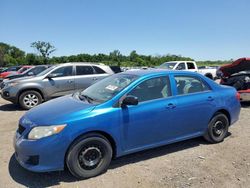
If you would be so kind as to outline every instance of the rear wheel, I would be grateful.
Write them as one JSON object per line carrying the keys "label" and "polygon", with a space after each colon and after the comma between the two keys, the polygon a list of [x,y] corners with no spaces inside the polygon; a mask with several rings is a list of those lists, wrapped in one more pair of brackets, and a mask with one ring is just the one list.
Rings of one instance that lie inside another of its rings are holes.
{"label": "rear wheel", "polygon": [[42,102],[42,97],[40,93],[36,91],[30,90],[31,91],[26,91],[21,94],[19,98],[19,103],[22,108],[28,110],[38,105]]}
{"label": "rear wheel", "polygon": [[217,143],[222,142],[228,133],[229,121],[226,115],[222,113],[216,113],[209,123],[207,131],[204,137],[208,142],[213,143]]}
{"label": "rear wheel", "polygon": [[66,157],[66,163],[68,168],[71,173],[71,174],[80,179],[83,179],[93,177],[98,175],[106,171],[111,161],[112,157],[112,148],[109,142],[106,138],[101,135],[97,134],[88,134],[81,138],[76,141],[70,148]]}

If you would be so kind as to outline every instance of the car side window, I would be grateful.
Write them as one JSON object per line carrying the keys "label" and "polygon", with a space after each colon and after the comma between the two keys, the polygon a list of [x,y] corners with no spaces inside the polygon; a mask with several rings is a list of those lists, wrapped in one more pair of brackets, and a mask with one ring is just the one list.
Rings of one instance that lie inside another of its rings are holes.
{"label": "car side window", "polygon": [[176,69],[179,70],[185,70],[186,68],[185,63],[179,63],[179,64]]}
{"label": "car side window", "polygon": [[89,75],[94,74],[94,71],[92,67],[90,66],[76,66],[76,75]]}
{"label": "car side window", "polygon": [[106,73],[104,70],[99,67],[95,66],[92,66],[97,74],[102,74]]}
{"label": "car side window", "polygon": [[45,67],[38,67],[34,69],[30,72],[32,72],[36,75],[45,70],[47,68]]}
{"label": "car side window", "polygon": [[53,74],[57,76],[55,77],[57,77],[72,76],[73,74],[72,73],[73,67],[71,66],[64,66],[66,67],[61,67],[57,69],[50,74]]}
{"label": "car side window", "polygon": [[147,101],[155,99],[164,98],[171,96],[171,92],[169,79],[166,75],[165,77],[160,77],[149,79],[145,81],[144,81],[134,88],[128,95],[132,95],[138,97],[139,102]]}
{"label": "car side window", "polygon": [[188,62],[187,65],[188,69],[195,69],[195,67],[194,63],[190,62]]}
{"label": "car side window", "polygon": [[178,95],[182,95],[192,93],[201,92],[210,90],[210,88],[200,79],[194,76],[175,76],[176,85],[177,89]]}

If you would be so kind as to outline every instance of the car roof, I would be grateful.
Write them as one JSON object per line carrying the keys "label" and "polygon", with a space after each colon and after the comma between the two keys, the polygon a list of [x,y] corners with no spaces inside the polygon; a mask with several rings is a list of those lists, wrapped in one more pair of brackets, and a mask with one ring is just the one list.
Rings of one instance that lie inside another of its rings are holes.
{"label": "car roof", "polygon": [[178,61],[168,61],[163,63],[171,63],[175,62],[176,63],[189,62],[193,62],[194,63],[196,61],[189,60],[191,61],[187,60],[182,60]]}
{"label": "car roof", "polygon": [[79,65],[77,64],[82,65],[98,65],[105,66],[105,64],[100,63],[86,62],[66,62],[68,63],[56,64],[61,66],[64,65]]}
{"label": "car roof", "polygon": [[129,70],[125,72],[119,73],[122,74],[131,74],[141,76],[153,75],[170,74],[174,73],[181,74],[192,75],[196,75],[198,74],[193,72],[187,71],[172,70],[160,69],[151,69],[147,70],[135,70],[131,71]]}

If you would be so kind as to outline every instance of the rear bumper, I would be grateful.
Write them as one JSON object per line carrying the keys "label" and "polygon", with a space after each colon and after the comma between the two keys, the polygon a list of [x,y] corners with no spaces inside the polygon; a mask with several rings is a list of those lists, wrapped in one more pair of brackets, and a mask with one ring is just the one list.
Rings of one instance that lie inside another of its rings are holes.
{"label": "rear bumper", "polygon": [[246,90],[242,90],[238,91],[240,94],[240,100],[243,101],[250,101],[250,89]]}

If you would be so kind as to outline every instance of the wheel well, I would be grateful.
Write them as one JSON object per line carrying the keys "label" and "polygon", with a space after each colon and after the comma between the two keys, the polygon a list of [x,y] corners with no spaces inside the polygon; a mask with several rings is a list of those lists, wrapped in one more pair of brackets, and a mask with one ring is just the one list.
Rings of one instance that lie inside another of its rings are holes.
{"label": "wheel well", "polygon": [[230,115],[228,111],[224,109],[220,109],[222,110],[218,110],[215,114],[217,113],[221,113],[227,116],[228,120],[229,120],[229,124],[231,124],[231,119]]}
{"label": "wheel well", "polygon": [[116,145],[115,141],[111,135],[103,131],[91,131],[80,135],[73,140],[67,149],[66,153],[65,154],[64,160],[66,163],[66,158],[68,151],[72,145],[72,143],[73,145],[75,141],[88,134],[95,133],[100,135],[106,138],[110,143],[113,151],[112,158],[115,158],[116,156]]}
{"label": "wheel well", "polygon": [[18,101],[19,103],[19,98],[22,93],[28,91],[35,91],[39,93],[41,94],[39,95],[41,95],[43,100],[44,100],[44,96],[42,92],[40,92],[42,91],[36,88],[29,88],[27,89],[21,90],[18,94]]}
{"label": "wheel well", "polygon": [[210,73],[206,73],[205,76],[211,79],[213,79],[213,75]]}

